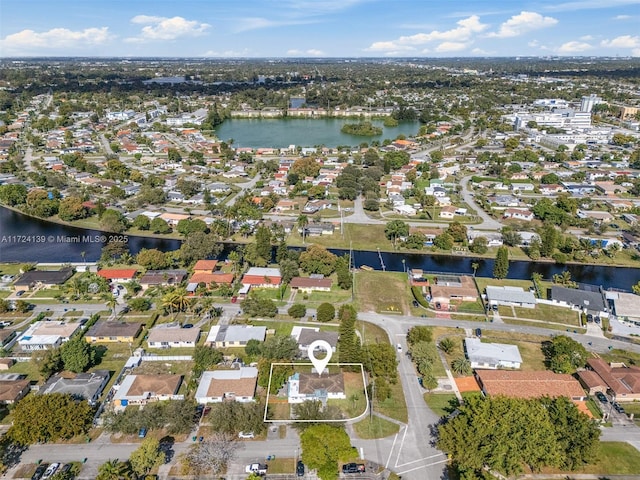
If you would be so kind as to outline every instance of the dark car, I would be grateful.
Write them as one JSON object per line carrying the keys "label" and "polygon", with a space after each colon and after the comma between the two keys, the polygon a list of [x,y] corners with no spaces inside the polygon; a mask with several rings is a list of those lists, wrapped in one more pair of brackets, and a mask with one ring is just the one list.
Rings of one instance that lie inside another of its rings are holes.
{"label": "dark car", "polygon": [[298,477],[300,477],[304,476],[305,472],[305,468],[304,464],[300,459],[297,463],[296,468],[296,473]]}
{"label": "dark car", "polygon": [[364,473],[365,471],[365,464],[349,463],[348,464],[344,464],[342,468],[342,472],[343,474],[354,473]]}
{"label": "dark car", "polygon": [[607,397],[601,392],[596,392],[596,394],[595,394],[598,399],[599,400],[603,403],[608,403]]}
{"label": "dark car", "polygon": [[31,478],[31,480],[40,480],[49,466],[48,464],[40,464],[36,469],[34,473]]}
{"label": "dark car", "polygon": [[419,307],[419,304],[417,300],[413,300],[413,302],[412,302],[414,307],[417,307],[415,308]]}
{"label": "dark car", "polygon": [[482,336],[482,332],[480,328],[476,328],[475,333],[477,337],[481,337]]}
{"label": "dark car", "polygon": [[189,329],[189,328],[193,328],[194,326],[193,324],[189,323],[185,324],[184,324],[182,328]]}

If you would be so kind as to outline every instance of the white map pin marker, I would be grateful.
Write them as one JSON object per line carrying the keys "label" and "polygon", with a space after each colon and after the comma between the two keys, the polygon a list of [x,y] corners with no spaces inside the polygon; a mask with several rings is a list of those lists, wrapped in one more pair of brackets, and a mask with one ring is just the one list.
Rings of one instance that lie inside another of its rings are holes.
{"label": "white map pin marker", "polygon": [[[330,360],[332,355],[332,347],[327,341],[319,339],[314,341],[309,345],[307,353],[309,358],[320,377]],[[314,352],[316,348],[320,348],[325,350],[326,354],[325,358],[319,359],[314,356]]]}

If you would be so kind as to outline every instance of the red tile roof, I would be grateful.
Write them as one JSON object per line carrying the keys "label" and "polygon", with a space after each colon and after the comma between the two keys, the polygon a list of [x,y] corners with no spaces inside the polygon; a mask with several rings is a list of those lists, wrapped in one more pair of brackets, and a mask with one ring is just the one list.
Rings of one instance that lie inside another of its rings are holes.
{"label": "red tile roof", "polygon": [[106,279],[122,279],[120,278],[132,279],[136,275],[137,271],[136,269],[101,269],[97,274],[102,277]]}
{"label": "red tile roof", "polygon": [[572,399],[580,399],[586,396],[585,392],[578,381],[569,374],[559,374],[549,371],[538,371],[530,372],[494,370],[477,370],[476,374],[483,389],[487,395],[499,395],[520,398],[536,398],[544,396],[557,397],[563,396]]}
{"label": "red tile roof", "polygon": [[255,275],[244,275],[242,279],[242,285],[253,285],[257,286],[265,284],[280,285],[281,281],[281,277],[270,276],[266,277],[271,281],[266,281],[265,276]]}
{"label": "red tile roof", "polygon": [[213,272],[218,262],[217,260],[198,260],[194,266],[194,271],[204,271]]}

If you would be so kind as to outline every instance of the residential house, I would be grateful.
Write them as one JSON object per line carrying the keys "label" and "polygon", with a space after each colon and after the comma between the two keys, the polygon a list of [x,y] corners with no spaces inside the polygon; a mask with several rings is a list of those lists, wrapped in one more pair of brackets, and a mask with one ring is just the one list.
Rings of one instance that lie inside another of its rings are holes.
{"label": "residential house", "polygon": [[398,206],[394,206],[393,210],[394,210],[395,213],[406,216],[413,216],[417,214],[417,210],[413,207],[409,205],[400,205]]}
{"label": "residential house", "polygon": [[606,297],[609,303],[613,305],[613,312],[619,320],[632,323],[640,327],[640,296],[634,294],[621,292],[606,292]]}
{"label": "residential house", "polygon": [[231,285],[235,278],[233,273],[216,272],[212,273],[198,272],[193,274],[189,280],[188,279],[187,291],[191,293],[195,291],[200,284],[204,284],[208,288],[213,288],[223,284],[227,285]]}
{"label": "residential house", "polygon": [[129,405],[144,405],[150,402],[166,400],[180,400],[184,399],[184,395],[178,395],[178,391],[182,382],[182,376],[171,374],[156,374],[154,375],[127,375],[120,384],[114,387],[115,393],[112,400],[115,408],[119,410],[123,409]]}
{"label": "residential house", "polygon": [[560,304],[585,311],[591,311],[598,315],[606,313],[606,307],[602,293],[598,290],[588,290],[569,288],[557,285],[551,286],[551,300]]}
{"label": "residential house", "polygon": [[321,401],[324,405],[328,399],[346,399],[344,383],[344,377],[342,373],[332,374],[325,373],[321,376],[316,373],[309,374],[296,372],[287,380],[287,389],[288,403],[293,404],[303,403],[305,401],[314,400]]}
{"label": "residential house", "polygon": [[316,236],[331,235],[335,232],[335,227],[332,223],[326,222],[313,222],[315,223],[310,223],[304,228],[306,236]]}
{"label": "residential house", "polygon": [[446,206],[441,209],[441,210],[439,214],[439,217],[445,219],[452,219],[455,217],[456,207],[452,206]]}
{"label": "residential house", "polygon": [[6,405],[10,405],[15,403],[22,399],[30,390],[30,381],[19,374],[17,375],[5,374],[0,376],[0,404]]}
{"label": "residential house", "polygon": [[241,325],[217,325],[212,327],[205,342],[205,346],[210,346],[218,348],[235,347],[245,347],[250,340],[264,341],[266,334],[266,327],[261,326]]}
{"label": "residential house", "polygon": [[277,288],[281,283],[282,277],[279,268],[273,268],[251,267],[243,277],[241,281],[242,285],[248,285],[255,288]]}
{"label": "residential house", "polygon": [[18,339],[18,343],[22,351],[26,351],[47,350],[59,347],[71,337],[80,327],[80,323],[76,322],[71,322],[47,320],[48,321],[38,321],[30,325],[21,335]]}
{"label": "residential house", "polygon": [[473,278],[467,276],[445,275],[441,275],[435,277],[435,284],[429,285],[430,297],[430,302],[434,304],[437,310],[449,310],[451,302],[472,302],[477,300],[478,294]]}
{"label": "residential house", "polygon": [[506,286],[502,287],[498,286],[487,286],[486,289],[487,300],[490,305],[496,305],[515,306],[527,308],[535,308],[537,302],[535,297],[532,292],[526,291],[520,287]]}
{"label": "residential house", "polygon": [[86,341],[90,343],[133,343],[142,330],[143,323],[137,322],[121,322],[101,320],[90,327],[85,336]]}
{"label": "residential house", "polygon": [[124,283],[130,281],[134,279],[137,273],[137,269],[101,269],[96,273],[100,276],[113,283]]}
{"label": "residential house", "polygon": [[75,374],[71,377],[66,377],[61,374],[57,374],[49,378],[45,384],[38,390],[38,394],[51,394],[55,393],[70,394],[79,399],[84,399],[91,405],[96,405],[101,394],[108,382],[111,375],[108,370],[97,370],[92,372]]}
{"label": "residential house", "polygon": [[201,259],[196,262],[193,268],[194,273],[213,273],[215,270],[219,260],[207,260]]}
{"label": "residential house", "polygon": [[578,209],[577,213],[577,217],[583,219],[592,219],[596,224],[607,223],[613,221],[615,217],[611,213],[604,211],[590,211]]}
{"label": "residential house", "polygon": [[539,398],[544,396],[555,397],[566,397],[574,401],[585,401],[587,397],[579,382],[569,374],[558,374],[548,370],[538,371],[476,370],[475,376],[484,394],[490,396],[504,396],[514,398]]}
{"label": "residential house", "polygon": [[145,290],[151,287],[166,286],[172,286],[180,284],[186,277],[188,271],[180,269],[173,269],[169,270],[147,270],[143,276],[138,279],[138,281],[144,291]]}
{"label": "residential house", "polygon": [[540,184],[539,189],[540,193],[544,195],[551,195],[560,193],[564,191],[564,189],[562,185],[556,184]]}
{"label": "residential house", "polygon": [[338,337],[339,337],[338,332],[323,332],[318,328],[294,326],[292,329],[291,335],[297,342],[303,356],[307,357],[308,348],[315,340],[324,340],[330,344],[333,352],[336,352]]}
{"label": "residential house", "polygon": [[512,183],[511,186],[511,191],[519,193],[524,192],[528,192],[530,193],[534,191],[535,187],[536,186],[530,183]]}
{"label": "residential house", "polygon": [[164,212],[160,214],[158,218],[160,218],[166,221],[168,225],[172,227],[176,227],[181,220],[186,220],[190,218],[190,215],[184,214]]}
{"label": "residential house", "polygon": [[205,371],[202,375],[194,397],[199,404],[218,403],[225,401],[234,401],[244,403],[253,402],[257,383],[258,369],[255,367],[243,367],[238,369],[230,370],[225,370]]}
{"label": "residential house", "polygon": [[587,362],[588,369],[583,371],[579,371],[578,375],[581,382],[589,391],[590,395],[598,391],[611,393],[614,397],[616,401],[636,401],[640,400],[640,367],[634,366],[628,366],[622,363],[608,363],[604,360],[600,358],[590,358]]}
{"label": "residential house", "polygon": [[178,325],[170,325],[165,324],[156,326],[149,331],[147,340],[149,348],[160,348],[164,349],[182,347],[196,348],[195,347],[200,336],[200,328],[196,327],[190,328],[182,328]]}
{"label": "residential house", "polygon": [[510,208],[506,208],[503,213],[503,219],[510,219],[526,221],[528,222],[534,220],[534,213],[527,209]]}
{"label": "residential house", "polygon": [[315,276],[313,275],[309,277],[293,277],[290,283],[290,287],[299,291],[310,293],[314,291],[330,291],[332,286],[332,280],[323,276]]}
{"label": "residential house", "polygon": [[484,343],[478,338],[464,338],[465,353],[473,369],[493,369],[508,368],[517,369],[521,367],[522,359],[517,345],[502,344],[496,343]]}
{"label": "residential house", "polygon": [[50,288],[64,284],[67,280],[73,276],[74,271],[72,267],[66,267],[59,270],[34,270],[23,273],[13,284],[14,290],[30,290],[37,287],[40,288]]}
{"label": "residential house", "polygon": [[279,200],[275,207],[275,211],[279,213],[284,212],[291,212],[296,210],[298,206],[298,202],[290,200],[282,199],[283,200]]}

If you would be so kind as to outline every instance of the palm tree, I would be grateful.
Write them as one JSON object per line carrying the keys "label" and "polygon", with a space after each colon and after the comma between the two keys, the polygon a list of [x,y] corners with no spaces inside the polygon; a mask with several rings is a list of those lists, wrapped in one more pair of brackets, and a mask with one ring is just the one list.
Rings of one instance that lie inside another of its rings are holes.
{"label": "palm tree", "polygon": [[97,480],[123,480],[131,478],[131,472],[129,466],[127,462],[121,462],[117,459],[112,459],[114,460],[109,460],[100,466],[98,471]]}
{"label": "palm tree", "polygon": [[174,312],[180,312],[185,310],[189,307],[190,303],[186,289],[182,288],[176,288],[166,293],[162,298],[162,302],[163,308],[167,309],[167,307],[172,315]]}
{"label": "palm tree", "polygon": [[303,240],[303,244],[305,243],[306,237],[306,228],[309,224],[309,220],[307,216],[305,215],[300,215],[297,219],[297,224],[300,229],[301,229]]}
{"label": "palm tree", "polygon": [[86,264],[86,251],[82,251],[81,250],[80,255],[82,258],[84,263]]}
{"label": "palm tree", "polygon": [[445,338],[439,342],[439,348],[444,352],[448,354],[449,354],[455,349],[456,345],[454,340],[448,337]]}
{"label": "palm tree", "polygon": [[472,371],[471,366],[469,360],[464,357],[459,357],[452,361],[451,367],[454,373],[461,375],[470,375]]}
{"label": "palm tree", "polygon": [[477,270],[479,267],[479,263],[475,262],[474,261],[471,265],[471,266],[473,270],[473,275],[475,278]]}

